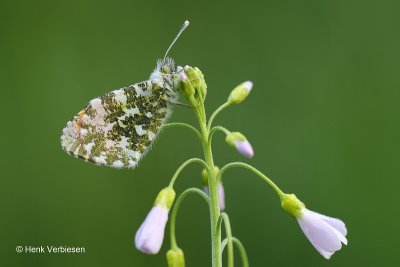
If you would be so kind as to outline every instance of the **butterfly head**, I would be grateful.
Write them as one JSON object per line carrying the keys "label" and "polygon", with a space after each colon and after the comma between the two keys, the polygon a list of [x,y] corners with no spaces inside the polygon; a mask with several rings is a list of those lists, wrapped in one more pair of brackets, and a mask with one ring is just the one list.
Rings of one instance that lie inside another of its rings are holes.
{"label": "butterfly head", "polygon": [[157,65],[150,77],[151,80],[157,80],[157,81],[170,83],[169,81],[173,80],[173,77],[175,73],[175,64],[173,59],[171,58],[167,58],[163,59],[159,59],[157,62]]}
{"label": "butterfly head", "polygon": [[156,69],[162,74],[160,75],[173,75],[175,72],[175,64],[173,59],[171,58],[166,58],[164,59],[160,59],[158,60]]}
{"label": "butterfly head", "polygon": [[168,53],[176,41],[184,30],[188,27],[189,23],[190,22],[186,20],[183,24],[181,28],[176,36],[168,48],[165,54],[163,59],[159,59],[157,62],[157,65],[155,69],[151,75],[150,78],[152,80],[166,81],[169,85],[170,84],[172,83],[176,85],[175,80],[177,80],[177,77],[174,78],[174,75],[176,72],[174,60],[171,58],[167,57]]}

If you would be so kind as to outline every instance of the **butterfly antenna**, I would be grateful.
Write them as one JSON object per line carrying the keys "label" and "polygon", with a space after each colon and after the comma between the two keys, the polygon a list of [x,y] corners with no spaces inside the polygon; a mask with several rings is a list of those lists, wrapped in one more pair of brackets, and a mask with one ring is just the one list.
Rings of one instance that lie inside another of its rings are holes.
{"label": "butterfly antenna", "polygon": [[187,20],[186,20],[181,27],[178,33],[175,38],[170,45],[165,54],[164,59],[165,60],[168,54],[168,53],[174,44],[182,33],[189,25],[189,21]]}

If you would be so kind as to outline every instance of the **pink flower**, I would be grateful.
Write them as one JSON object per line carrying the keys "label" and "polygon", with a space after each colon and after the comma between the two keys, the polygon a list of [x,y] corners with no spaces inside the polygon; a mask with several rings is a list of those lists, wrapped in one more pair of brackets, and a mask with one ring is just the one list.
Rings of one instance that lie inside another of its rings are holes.
{"label": "pink flower", "polygon": [[329,259],[336,251],[340,250],[343,244],[347,245],[347,240],[345,236],[347,235],[347,230],[345,224],[341,220],[323,215],[309,210],[305,208],[302,208],[300,213],[297,217],[298,222],[302,230],[308,239],[315,248],[324,258]]}

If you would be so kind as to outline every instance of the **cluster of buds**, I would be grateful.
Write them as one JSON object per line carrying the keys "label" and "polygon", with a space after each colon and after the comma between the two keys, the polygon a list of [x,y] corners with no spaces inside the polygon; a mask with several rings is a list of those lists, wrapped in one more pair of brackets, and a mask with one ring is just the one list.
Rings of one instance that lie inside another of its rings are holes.
{"label": "cluster of buds", "polygon": [[197,100],[204,101],[207,93],[207,85],[206,85],[203,73],[197,67],[185,66],[184,68],[178,65],[177,71],[180,83],[180,89],[183,95],[190,100],[193,96]]}

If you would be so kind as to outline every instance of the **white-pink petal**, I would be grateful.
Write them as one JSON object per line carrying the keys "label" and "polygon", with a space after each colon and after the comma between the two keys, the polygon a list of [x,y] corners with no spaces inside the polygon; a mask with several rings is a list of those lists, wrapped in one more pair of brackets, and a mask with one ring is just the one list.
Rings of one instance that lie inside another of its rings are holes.
{"label": "white-pink petal", "polygon": [[298,222],[300,226],[304,233],[311,243],[321,255],[328,259],[338,250],[340,250],[342,246],[341,243],[347,244],[347,240],[342,233],[343,230],[346,229],[343,222],[338,219],[328,217],[304,208],[298,218]]}
{"label": "white-pink petal", "polygon": [[250,143],[246,140],[242,140],[244,141],[237,141],[235,142],[235,146],[239,153],[240,153],[245,156],[249,158],[252,158],[254,156],[254,152],[252,147]]}
{"label": "white-pink petal", "polygon": [[164,207],[158,206],[153,207],[137,232],[135,236],[135,244],[136,248],[144,253],[151,254],[157,254],[162,246],[164,235],[165,227],[168,220],[168,209]]}
{"label": "white-pink petal", "polygon": [[248,91],[252,91],[251,90],[253,87],[253,82],[249,81],[247,81],[243,83],[243,85]]}
{"label": "white-pink petal", "polygon": [[[329,224],[334,228],[339,231],[342,235],[346,236],[347,234],[347,229],[344,223],[344,222],[339,219],[330,217],[325,215],[314,212],[316,214],[322,218],[323,220]],[[311,212],[313,212],[312,210]]]}

